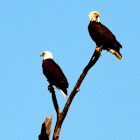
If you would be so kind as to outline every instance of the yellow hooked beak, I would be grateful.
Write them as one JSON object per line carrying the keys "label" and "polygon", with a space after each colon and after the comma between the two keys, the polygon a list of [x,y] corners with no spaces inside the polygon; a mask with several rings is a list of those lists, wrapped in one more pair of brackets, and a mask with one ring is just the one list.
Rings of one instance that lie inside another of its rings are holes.
{"label": "yellow hooked beak", "polygon": [[40,57],[45,55],[44,54],[43,52],[41,55],[40,53]]}
{"label": "yellow hooked beak", "polygon": [[98,12],[95,14],[100,17],[100,13]]}

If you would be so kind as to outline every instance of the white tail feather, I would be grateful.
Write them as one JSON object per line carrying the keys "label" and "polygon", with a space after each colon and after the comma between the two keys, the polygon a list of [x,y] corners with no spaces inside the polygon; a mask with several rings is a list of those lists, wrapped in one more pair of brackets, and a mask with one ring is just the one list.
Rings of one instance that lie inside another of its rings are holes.
{"label": "white tail feather", "polygon": [[122,56],[117,52],[113,49],[109,49],[110,52],[116,55],[117,58],[122,59]]}
{"label": "white tail feather", "polygon": [[60,90],[64,96],[64,97],[68,97],[67,96],[60,88]]}

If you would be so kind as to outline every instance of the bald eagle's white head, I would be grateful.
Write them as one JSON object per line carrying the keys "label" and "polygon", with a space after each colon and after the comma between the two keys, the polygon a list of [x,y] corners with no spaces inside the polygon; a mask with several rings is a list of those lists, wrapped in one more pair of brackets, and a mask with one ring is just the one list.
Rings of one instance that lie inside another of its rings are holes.
{"label": "bald eagle's white head", "polygon": [[51,52],[47,51],[43,52],[40,56],[43,56],[43,60],[49,59],[53,59],[53,54]]}
{"label": "bald eagle's white head", "polygon": [[89,13],[89,17],[90,21],[93,21],[100,22],[100,18],[98,17],[100,17],[100,13],[96,11],[93,11]]}

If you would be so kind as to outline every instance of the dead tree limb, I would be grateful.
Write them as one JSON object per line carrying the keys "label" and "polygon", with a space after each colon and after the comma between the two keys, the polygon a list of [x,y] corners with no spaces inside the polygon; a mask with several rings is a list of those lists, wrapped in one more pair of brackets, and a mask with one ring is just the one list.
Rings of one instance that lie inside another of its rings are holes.
{"label": "dead tree limb", "polygon": [[39,136],[39,140],[49,140],[49,138],[51,131],[52,120],[52,116],[49,117],[48,116],[42,125],[41,134]]}
{"label": "dead tree limb", "polygon": [[67,101],[64,108],[62,112],[59,116],[58,118],[57,116],[57,121],[55,127],[54,133],[53,136],[53,140],[59,140],[59,136],[62,124],[66,116],[70,106],[76,94],[79,90],[80,86],[89,70],[97,61],[99,58],[101,54],[100,51],[101,53],[102,45],[100,48],[96,48],[95,51],[92,56],[88,64],[84,69],[77,82]]}
{"label": "dead tree limb", "polygon": [[51,92],[52,96],[52,100],[54,105],[55,111],[56,109],[57,118],[60,116],[61,112],[57,101],[54,89],[50,84],[48,87],[48,90]]}

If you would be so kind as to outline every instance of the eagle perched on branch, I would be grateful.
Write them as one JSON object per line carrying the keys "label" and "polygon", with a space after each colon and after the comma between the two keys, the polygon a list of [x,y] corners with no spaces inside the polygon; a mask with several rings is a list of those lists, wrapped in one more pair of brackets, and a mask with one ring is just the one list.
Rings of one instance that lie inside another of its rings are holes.
{"label": "eagle perched on branch", "polygon": [[47,79],[50,84],[50,86],[54,86],[53,85],[60,90],[65,97],[67,97],[67,91],[68,85],[69,85],[65,76],[59,65],[53,60],[53,56],[51,52],[47,51],[46,51],[39,56],[43,56],[43,62],[42,64],[43,72]]}
{"label": "eagle perched on branch", "polygon": [[108,51],[115,55],[116,55],[117,58],[122,59],[122,56],[120,52],[120,48],[122,48],[122,46],[116,39],[116,38],[109,29],[102,24],[101,24],[100,20],[99,16],[100,18],[100,13],[96,11],[92,11],[94,12],[90,12],[89,15],[90,22],[88,26],[88,30],[91,37],[94,42],[95,40],[95,42],[97,46],[97,48],[107,50]]}

